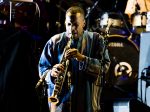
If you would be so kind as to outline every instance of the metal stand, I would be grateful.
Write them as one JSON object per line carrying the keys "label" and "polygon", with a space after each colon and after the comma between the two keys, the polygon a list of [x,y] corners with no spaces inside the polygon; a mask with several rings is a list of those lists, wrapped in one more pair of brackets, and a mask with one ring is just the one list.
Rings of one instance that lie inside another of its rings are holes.
{"label": "metal stand", "polygon": [[72,100],[71,95],[71,72],[69,70],[67,74],[68,78],[68,88],[70,96],[69,99],[69,112],[71,112],[71,104],[72,106],[71,102],[71,98]]}
{"label": "metal stand", "polygon": [[96,9],[94,8],[98,5],[99,1],[100,0],[96,1],[92,7],[90,8],[89,6],[87,9],[87,15],[85,17],[87,20],[87,30],[89,30],[90,26],[89,25],[90,19],[89,21],[90,18],[89,17],[93,9]]}
{"label": "metal stand", "polygon": [[48,103],[47,104],[48,100],[47,102],[48,97],[47,92],[48,86],[45,80],[45,79],[48,74],[49,70],[47,70],[40,79],[37,83],[35,87],[38,97],[40,105],[40,112],[49,112]]}
{"label": "metal stand", "polygon": [[47,90],[48,86],[44,80],[42,84],[41,83],[41,87],[37,88],[39,89],[36,89],[38,96],[40,107],[40,112],[49,112],[49,107],[47,101],[48,103],[47,98],[48,100]]}

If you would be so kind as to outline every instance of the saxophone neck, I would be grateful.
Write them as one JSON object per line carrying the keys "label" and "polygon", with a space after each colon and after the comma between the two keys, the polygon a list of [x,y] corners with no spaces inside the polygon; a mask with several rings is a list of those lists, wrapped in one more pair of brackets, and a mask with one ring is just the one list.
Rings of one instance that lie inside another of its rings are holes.
{"label": "saxophone neck", "polygon": [[73,38],[73,36],[71,36],[67,44],[67,47],[70,48]]}

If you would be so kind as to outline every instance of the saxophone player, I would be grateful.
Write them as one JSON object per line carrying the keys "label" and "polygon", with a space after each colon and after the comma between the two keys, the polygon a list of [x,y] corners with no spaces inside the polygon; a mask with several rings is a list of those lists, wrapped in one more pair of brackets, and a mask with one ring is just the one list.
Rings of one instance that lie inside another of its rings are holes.
{"label": "saxophone player", "polygon": [[[110,65],[110,61],[108,52],[104,39],[100,34],[96,32],[92,32],[84,30],[86,24],[84,11],[81,7],[77,6],[72,6],[66,11],[65,20],[66,31],[55,35],[50,38],[45,45],[40,58],[39,63],[39,74],[40,78],[46,71],[48,71],[47,75],[45,79],[47,83],[48,87],[47,91],[48,95],[48,100],[49,108],[50,112],[100,112],[101,110],[100,104],[101,82],[101,76],[108,71]],[[69,64],[67,67],[67,73],[69,70],[70,76],[63,76],[66,69],[66,59],[69,60]],[[64,50],[71,37],[72,39],[70,46],[65,50]],[[49,100],[53,95],[54,100]],[[63,77],[63,83],[59,82]],[[55,103],[55,99],[59,99]],[[58,85],[62,85],[62,89],[60,86]],[[59,78],[60,80],[55,81]],[[69,83],[71,85],[68,85],[68,81]]]}

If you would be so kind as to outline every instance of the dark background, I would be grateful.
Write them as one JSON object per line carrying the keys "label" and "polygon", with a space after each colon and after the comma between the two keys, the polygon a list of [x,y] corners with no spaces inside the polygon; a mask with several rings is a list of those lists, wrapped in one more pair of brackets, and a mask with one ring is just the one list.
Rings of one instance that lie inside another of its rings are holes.
{"label": "dark background", "polygon": [[[124,13],[127,1],[128,0],[37,0],[33,2],[12,2],[12,10],[10,13],[10,2],[6,0],[0,3],[0,20],[6,20],[6,24],[0,24],[0,108],[2,112],[8,112],[12,111],[19,112],[47,112],[47,97],[45,91],[46,86],[43,82],[38,89],[35,89],[35,86],[39,79],[38,72],[38,63],[40,55],[45,44],[48,39],[55,34],[60,32],[65,31],[64,21],[65,17],[65,13],[67,9],[71,6],[75,4],[82,6],[85,11],[86,19],[87,23],[85,29],[88,29],[92,31],[97,31],[100,33],[102,32],[96,29],[101,27],[96,25],[96,23],[100,18],[104,12],[113,13],[121,15],[129,28],[123,35],[128,38],[130,32],[130,24],[128,24],[128,16]],[[124,85],[126,89],[122,87],[117,88],[113,88],[114,84],[111,82],[111,84],[108,84],[108,87],[104,88],[103,107],[106,112],[110,112],[106,109],[109,108],[109,102],[112,109],[112,105],[111,101],[117,98],[135,98],[137,85],[135,83],[131,85]],[[124,39],[120,38],[120,40],[117,39],[116,41],[123,42],[127,44],[124,48],[128,56],[135,52],[136,60],[135,70],[137,73],[138,65],[138,48],[139,42],[133,41],[131,42],[127,40],[123,41]],[[125,59],[129,59],[132,63],[132,57],[128,58],[128,57],[122,55],[118,52],[116,53],[112,51],[116,56],[118,58]],[[122,35],[121,31],[117,29],[117,31],[112,33]],[[119,63],[115,60],[111,60],[113,64]],[[129,86],[134,88],[134,91],[129,88]],[[133,79],[131,82],[135,81],[137,79]],[[135,35],[133,39],[137,38]],[[114,77],[111,81],[114,79],[117,80]],[[11,21],[9,20],[11,16]],[[137,46],[137,49],[134,47]],[[114,51],[116,50],[114,47]],[[120,52],[123,50],[122,48]]]}
{"label": "dark background", "polygon": [[[122,14],[124,17],[126,20],[126,15],[124,16],[124,11],[126,6],[127,0],[35,0],[34,3],[32,1],[31,3],[27,2],[28,3],[20,2],[11,2],[13,3],[12,8],[12,12],[9,10],[10,5],[8,0],[4,0],[1,4],[1,13],[3,13],[7,16],[8,20],[12,15],[11,19],[12,17],[11,24],[13,21],[17,22],[23,26],[30,26],[30,30],[35,33],[35,32],[42,36],[43,41],[44,41],[48,40],[51,36],[57,33],[61,32],[65,30],[64,22],[65,12],[69,7],[75,4],[82,6],[85,11],[86,19],[87,23],[85,29],[90,29],[95,25],[97,20],[100,19],[100,18],[104,12],[114,12],[120,14]],[[13,13],[11,15],[9,13]],[[4,10],[5,7],[5,12]]]}

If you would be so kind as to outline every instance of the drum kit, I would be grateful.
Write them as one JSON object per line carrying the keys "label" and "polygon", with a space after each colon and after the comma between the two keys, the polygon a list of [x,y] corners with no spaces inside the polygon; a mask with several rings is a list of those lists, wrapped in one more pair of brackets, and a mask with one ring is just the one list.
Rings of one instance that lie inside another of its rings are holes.
{"label": "drum kit", "polygon": [[146,13],[137,14],[133,14],[131,20],[127,20],[130,18],[126,18],[123,14],[111,12],[104,12],[98,20],[99,27],[97,31],[97,32],[104,36],[104,37],[108,42],[108,46],[107,46],[109,53],[111,61],[111,63],[110,68],[108,72],[105,76],[105,85],[110,86],[116,87],[118,89],[123,92],[130,93],[132,92],[136,94],[138,72],[139,56],[140,39],[140,35],[141,33],[146,31],[147,18]]}

